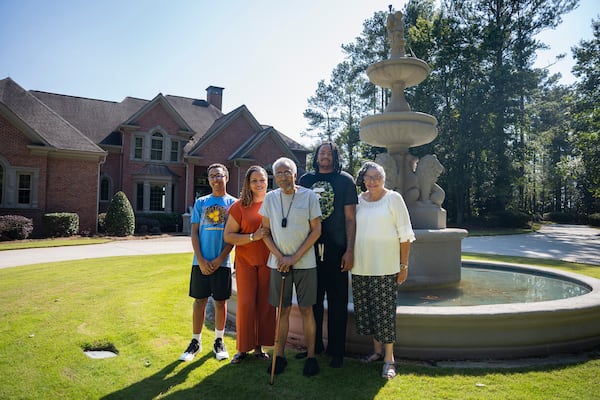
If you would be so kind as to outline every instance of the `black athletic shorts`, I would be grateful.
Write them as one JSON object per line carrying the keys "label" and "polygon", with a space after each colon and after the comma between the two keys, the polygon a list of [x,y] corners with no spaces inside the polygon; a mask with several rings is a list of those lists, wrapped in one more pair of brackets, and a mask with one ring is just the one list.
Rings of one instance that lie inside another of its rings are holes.
{"label": "black athletic shorts", "polygon": [[203,275],[198,265],[193,265],[191,272],[189,292],[189,296],[198,299],[203,299],[212,296],[214,300],[226,300],[230,298],[232,290],[232,286],[231,269],[227,267],[220,267],[212,275]]}

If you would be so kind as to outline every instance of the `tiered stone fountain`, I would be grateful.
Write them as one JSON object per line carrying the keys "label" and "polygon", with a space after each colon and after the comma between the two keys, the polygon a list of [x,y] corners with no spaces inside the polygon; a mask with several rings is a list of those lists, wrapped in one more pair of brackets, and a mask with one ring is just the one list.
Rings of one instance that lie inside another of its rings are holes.
{"label": "tiered stone fountain", "polygon": [[406,289],[451,285],[459,282],[461,278],[461,241],[467,234],[467,230],[446,228],[446,211],[441,207],[446,193],[435,182],[444,169],[435,155],[428,155],[419,159],[409,153],[409,148],[431,143],[437,136],[437,121],[435,117],[428,114],[412,111],[404,96],[405,89],[419,84],[429,75],[430,69],[426,62],[415,57],[409,57],[405,53],[404,24],[401,12],[388,15],[387,26],[391,49],[390,58],[372,65],[366,71],[367,75],[372,83],[378,86],[391,89],[391,100],[383,113],[364,118],[361,123],[360,139],[370,145],[387,148],[387,153],[379,154],[375,161],[382,165],[386,171],[386,187],[398,191],[405,198],[417,240],[413,244],[410,255],[410,273],[407,281],[401,288]]}
{"label": "tiered stone fountain", "polygon": [[[392,89],[391,100],[384,113],[363,118],[359,137],[366,143],[388,149],[375,160],[386,169],[386,186],[401,193],[407,203],[416,238],[411,247],[408,280],[401,287],[397,309],[397,339],[394,347],[397,356],[424,360],[506,358],[547,355],[561,351],[576,351],[600,345],[600,280],[553,270],[504,264],[464,263],[465,273],[461,281],[461,242],[468,231],[446,228],[446,211],[441,207],[445,194],[435,181],[444,170],[434,154],[418,159],[409,153],[409,148],[433,142],[437,135],[437,120],[431,115],[412,111],[404,96],[404,88],[417,85],[427,77],[430,70],[425,62],[415,57],[406,57],[402,13],[389,14],[387,25],[391,48],[390,59],[371,65],[367,70],[368,77],[376,85]],[[350,302],[346,345],[347,353],[367,354],[372,348],[371,337],[356,335],[353,306]],[[302,319],[297,307],[292,306],[288,341],[302,346]],[[553,285],[559,286],[557,292],[543,297],[539,292]],[[229,307],[230,317],[235,318],[235,290]],[[477,300],[470,302],[463,301],[474,294]],[[327,329],[324,323],[323,339],[327,341]]]}
{"label": "tiered stone fountain", "polygon": [[[404,89],[419,84],[428,76],[430,69],[424,61],[405,54],[405,46],[402,13],[388,15],[387,25],[391,48],[391,58],[374,64],[367,69],[368,78],[376,85],[392,89],[391,101],[383,113],[364,118],[361,123],[360,137],[365,143],[386,148],[388,152],[375,159],[386,169],[386,187],[401,192],[407,204],[416,238],[411,247],[408,280],[401,286],[397,311],[397,339],[394,347],[397,356],[429,360],[454,358],[465,359],[504,358],[547,355],[559,351],[572,351],[591,348],[600,344],[600,280],[552,270],[503,264],[499,265],[463,263],[470,278],[461,280],[461,241],[467,234],[467,230],[446,228],[446,211],[441,207],[445,193],[435,182],[444,169],[433,154],[418,159],[409,153],[410,148],[432,142],[437,136],[437,119],[431,115],[412,111],[404,96]],[[353,306],[350,302],[346,347],[348,353],[366,354],[372,350],[371,337],[356,335]],[[577,293],[569,293],[572,289],[561,289],[551,297],[532,301],[525,296],[520,297],[522,291],[535,291],[532,297],[537,298],[537,290],[550,286],[548,279],[558,283],[558,287],[575,284]],[[288,341],[303,343],[301,320],[297,307],[292,308]],[[478,300],[468,305],[459,305],[463,299],[477,293]],[[517,275],[525,279],[524,287],[517,284]],[[516,293],[516,297],[506,301],[508,292]],[[501,284],[506,274],[511,274],[506,285]],[[405,300],[416,297],[416,303]],[[325,323],[323,335],[327,336]],[[473,279],[473,271],[479,274]]]}

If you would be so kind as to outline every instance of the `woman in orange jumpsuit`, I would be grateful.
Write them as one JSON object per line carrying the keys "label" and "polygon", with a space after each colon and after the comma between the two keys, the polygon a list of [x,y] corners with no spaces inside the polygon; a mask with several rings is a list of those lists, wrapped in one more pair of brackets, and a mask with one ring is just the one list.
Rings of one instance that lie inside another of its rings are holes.
{"label": "woman in orange jumpsuit", "polygon": [[262,239],[269,232],[261,226],[262,218],[258,213],[266,193],[268,185],[268,174],[261,166],[251,166],[246,173],[239,199],[229,208],[229,216],[225,227],[224,238],[226,242],[235,245],[235,269],[237,289],[237,310],[236,314],[237,352],[230,363],[239,364],[248,356],[248,352],[253,349],[256,357],[262,359],[269,359],[268,355],[262,351],[262,346],[270,346],[274,345],[275,323],[275,309],[268,301],[269,291],[270,269],[266,266],[269,252]]}

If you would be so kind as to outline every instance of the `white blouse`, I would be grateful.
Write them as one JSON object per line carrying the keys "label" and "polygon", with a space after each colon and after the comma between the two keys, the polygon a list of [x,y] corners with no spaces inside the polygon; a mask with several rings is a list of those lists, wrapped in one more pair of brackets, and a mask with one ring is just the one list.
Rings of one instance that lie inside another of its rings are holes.
{"label": "white blouse", "polygon": [[395,191],[389,190],[379,201],[369,202],[364,199],[364,194],[360,194],[356,214],[356,233],[354,257],[354,265],[351,271],[353,275],[379,276],[384,275],[391,275],[399,272],[400,264],[400,243],[415,240],[407,207],[401,195]]}

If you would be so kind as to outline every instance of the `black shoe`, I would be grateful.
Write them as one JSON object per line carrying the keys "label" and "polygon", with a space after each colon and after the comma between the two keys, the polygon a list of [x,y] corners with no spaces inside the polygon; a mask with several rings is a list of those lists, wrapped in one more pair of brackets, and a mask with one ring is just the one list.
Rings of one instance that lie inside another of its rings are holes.
{"label": "black shoe", "polygon": [[[287,365],[287,360],[285,357],[277,356],[275,362],[275,369],[274,374],[278,374],[282,373]],[[271,369],[272,365],[271,363],[267,369],[267,373],[271,374]]]}
{"label": "black shoe", "polygon": [[343,357],[341,356],[332,356],[332,358],[330,364],[329,364],[331,368],[341,368],[343,363]]}
{"label": "black shoe", "polygon": [[[304,352],[297,353],[295,356],[296,359],[303,359],[307,357],[308,356],[308,352],[306,351],[302,351]],[[315,355],[319,355],[319,354],[323,353],[324,349],[322,348],[316,348],[315,351]]]}
{"label": "black shoe", "polygon": [[192,339],[189,345],[185,351],[182,354],[179,359],[181,361],[191,361],[198,352],[201,351],[201,343],[196,339]]}
{"label": "black shoe", "polygon": [[313,376],[318,374],[319,372],[319,366],[317,362],[316,358],[312,357],[306,359],[303,370],[303,375],[306,376]]}

